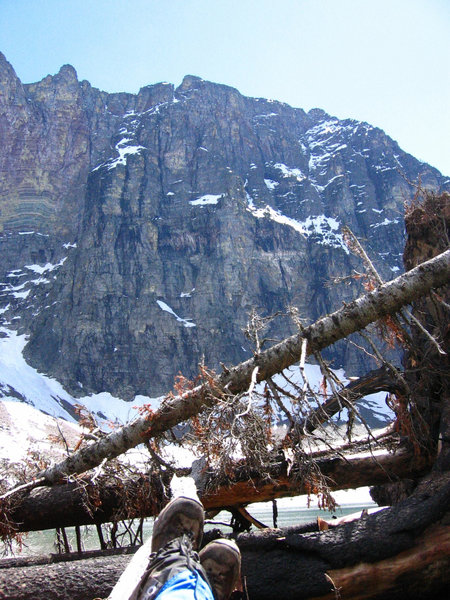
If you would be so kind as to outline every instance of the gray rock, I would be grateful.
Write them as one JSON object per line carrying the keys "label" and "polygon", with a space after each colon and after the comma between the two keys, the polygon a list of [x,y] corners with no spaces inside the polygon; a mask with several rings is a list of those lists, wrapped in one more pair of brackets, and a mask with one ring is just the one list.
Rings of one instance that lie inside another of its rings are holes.
{"label": "gray rock", "polygon": [[[170,389],[177,374],[194,377],[200,360],[213,369],[249,358],[253,349],[242,332],[252,307],[266,315],[296,307],[301,318],[308,323],[361,293],[356,284],[330,285],[332,280],[362,269],[360,260],[347,251],[339,227],[346,224],[361,239],[383,277],[390,279],[401,270],[404,239],[403,206],[412,193],[411,180],[438,189],[448,186],[439,171],[403,152],[384,132],[363,122],[336,119],[317,109],[307,112],[278,102],[244,97],[235,89],[187,75],[178,88],[162,83],[142,88],[138,94],[109,94],[78,81],[75,70],[68,65],[37,83],[22,85],[4,57],[0,54],[0,164],[3,185],[0,202],[0,306],[9,307],[0,318],[29,335],[25,356],[34,367],[57,378],[72,394],[105,391],[131,400],[136,394],[157,395]],[[369,367],[350,347],[341,344],[327,352],[335,367],[345,367],[352,375]],[[276,340],[294,331],[296,326],[287,316],[271,323],[265,336]]]}

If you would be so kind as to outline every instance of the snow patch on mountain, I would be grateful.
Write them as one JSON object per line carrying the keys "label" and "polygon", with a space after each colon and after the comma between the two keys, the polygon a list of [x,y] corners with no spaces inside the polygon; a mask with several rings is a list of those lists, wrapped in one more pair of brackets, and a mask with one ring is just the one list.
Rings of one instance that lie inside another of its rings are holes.
{"label": "snow patch on mountain", "polygon": [[282,163],[277,163],[272,166],[281,171],[283,178],[294,178],[298,181],[303,181],[307,177],[299,168],[289,167]]}
{"label": "snow patch on mountain", "polygon": [[[17,300],[26,300],[29,296],[33,286],[47,285],[52,282],[46,277],[30,278],[31,274],[48,275],[56,271],[65,263],[68,257],[63,257],[59,262],[55,264],[47,262],[43,265],[36,264],[26,265],[20,269],[15,269],[6,274],[6,278],[20,280],[20,284],[14,285],[9,282],[0,282],[0,298],[5,298],[9,296]],[[10,305],[1,310],[0,314],[7,311]],[[56,273],[50,277],[56,280]]]}
{"label": "snow patch on mountain", "polygon": [[159,300],[156,301],[161,310],[162,310],[174,316],[176,320],[184,325],[184,327],[190,328],[191,327],[196,327],[196,324],[194,323],[189,319],[184,319],[180,317],[175,313],[171,307],[164,302]]}
{"label": "snow patch on mountain", "polygon": [[303,235],[305,234],[305,230],[299,222],[293,219],[282,214],[281,212],[274,209],[271,206],[267,205],[263,208],[256,208],[256,207],[251,196],[247,193],[248,210],[257,218],[263,218],[267,217],[276,222],[281,224],[290,226],[298,232]]}
{"label": "snow patch on mountain", "polygon": [[58,263],[54,264],[50,263],[46,263],[45,265],[31,264],[33,265],[25,265],[25,268],[39,274],[42,274],[47,272],[51,272],[63,265],[64,263],[67,259],[67,257],[63,257]]}
{"label": "snow patch on mountain", "polygon": [[307,217],[305,221],[301,222],[300,225],[305,233],[308,237],[313,236],[316,242],[321,245],[330,246],[336,248],[341,248],[347,254],[349,254],[349,250],[341,234],[338,232],[340,228],[340,223],[334,218],[323,215],[320,215]]}
{"label": "snow patch on mountain", "polygon": [[6,400],[23,402],[39,410],[48,415],[74,422],[74,406],[79,405],[84,406],[105,425],[112,424],[123,424],[134,418],[138,413],[139,407],[148,404],[153,408],[157,408],[161,400],[142,396],[136,396],[133,402],[127,402],[106,392],[78,398],[74,397],[66,391],[58,381],[41,373],[26,363],[22,353],[27,341],[26,336],[20,335],[15,331],[0,327],[0,357],[0,397]]}
{"label": "snow patch on mountain", "polygon": [[264,182],[267,188],[272,191],[279,185],[279,182],[274,181],[270,179],[264,179]]}
{"label": "snow patch on mountain", "polygon": [[370,228],[377,229],[377,228],[399,223],[399,220],[397,219],[391,219],[385,218],[382,222],[376,223],[370,225]]}
{"label": "snow patch on mountain", "polygon": [[305,237],[310,237],[315,242],[321,245],[342,249],[347,255],[349,251],[342,236],[339,232],[340,224],[337,219],[323,215],[309,216],[305,221],[299,221],[282,214],[279,210],[275,210],[269,204],[261,208],[257,208],[254,203],[253,199],[247,191],[247,196],[248,210],[257,218],[269,218],[278,223],[291,227],[301,234]]}
{"label": "snow patch on mountain", "polygon": [[138,145],[129,144],[132,140],[128,138],[124,138],[116,144],[115,148],[119,155],[118,157],[108,162],[106,165],[109,170],[113,169],[119,165],[125,165],[129,156],[131,155],[138,154],[142,150],[146,149],[144,146]]}
{"label": "snow patch on mountain", "polygon": [[211,194],[206,194],[194,200],[190,201],[190,204],[194,206],[216,205],[221,197],[224,195],[222,194],[215,195]]}
{"label": "snow patch on mountain", "polygon": [[118,165],[126,165],[129,156],[138,154],[147,148],[137,143],[135,139],[138,126],[140,122],[139,117],[144,114],[158,113],[161,106],[167,102],[153,107],[142,113],[136,113],[132,111],[127,112],[123,117],[123,123],[118,132],[122,137],[115,145],[115,150],[119,156],[98,164],[92,171],[93,172],[105,167],[109,170],[115,169]]}
{"label": "snow patch on mountain", "polygon": [[83,430],[78,424],[69,422],[61,418],[56,419],[47,415],[33,407],[25,403],[9,400],[0,400],[0,459],[16,464],[29,458],[31,453],[38,453],[42,457],[49,459],[63,459],[66,455],[66,447],[74,448]]}

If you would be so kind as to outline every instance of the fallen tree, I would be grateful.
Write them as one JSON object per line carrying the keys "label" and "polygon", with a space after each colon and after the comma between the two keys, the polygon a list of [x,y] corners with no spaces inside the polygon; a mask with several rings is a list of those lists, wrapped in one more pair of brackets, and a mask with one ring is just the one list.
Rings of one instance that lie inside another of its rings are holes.
{"label": "fallen tree", "polygon": [[[98,524],[121,520],[155,516],[164,498],[162,483],[158,477],[138,475],[118,484],[116,480],[104,481],[96,487],[88,481],[76,481],[57,486],[36,488],[13,507],[9,515],[19,531],[34,531],[81,525]],[[414,457],[406,446],[399,446],[397,439],[395,453],[389,450],[370,452],[370,442],[363,447],[361,455],[346,455],[341,451],[329,452],[309,456],[318,471],[326,480],[330,491],[393,482],[405,478],[417,478],[431,467],[431,459]],[[298,465],[292,465],[279,453],[275,460],[263,477],[256,471],[248,468],[244,465],[236,466],[234,472],[229,474],[225,480],[215,479],[213,472],[203,483],[207,491],[199,489],[199,495],[206,510],[217,510],[245,505],[249,503],[311,493],[311,478],[302,473]],[[167,472],[166,483],[167,488],[172,474]],[[350,445],[354,452],[357,446]]]}
{"label": "fallen tree", "polygon": [[[213,469],[184,469],[181,474],[193,476],[199,494],[206,509],[219,509],[223,507],[238,507],[247,502],[272,500],[277,498],[307,493],[311,482],[307,475],[308,465],[315,463],[316,468],[327,481],[330,490],[374,485],[418,476],[430,466],[430,459],[414,458],[406,442],[390,426],[376,435],[366,435],[359,440],[308,454],[308,463],[302,467],[293,463],[281,446],[273,452],[264,476],[255,469],[247,468],[244,460],[233,465],[233,470],[228,470],[226,477],[220,479]],[[20,532],[112,522],[128,519],[151,517],[158,513],[169,492],[173,469],[131,473],[125,471],[119,475],[114,468],[94,478],[80,477],[67,483],[51,486],[42,486],[23,494],[23,498],[16,497],[8,516]],[[341,402],[349,397],[353,400],[381,390],[393,392],[399,389],[399,381],[383,367],[349,384],[314,411],[306,422],[298,425],[299,432],[310,433],[342,408]],[[359,451],[359,458],[353,455]]]}
{"label": "fallen tree", "polygon": [[182,394],[165,400],[157,411],[149,413],[68,457],[66,460],[42,472],[33,485],[49,485],[59,482],[70,475],[87,471],[101,464],[103,460],[116,457],[147,440],[157,436],[196,415],[205,407],[213,405],[224,391],[228,394],[237,394],[248,390],[252,380],[252,374],[256,373],[256,381],[263,381],[297,362],[302,354],[302,346],[306,345],[306,355],[319,351],[337,341],[396,311],[432,290],[448,283],[450,276],[450,249],[348,304],[332,314],[322,318],[302,331],[258,354],[253,358]]}
{"label": "fallen tree", "polygon": [[[437,597],[447,589],[447,578],[450,565],[450,528],[444,518],[450,502],[450,479],[426,480],[413,496],[397,506],[326,531],[316,531],[313,523],[297,527],[240,534],[236,539],[242,553],[244,583],[251,599],[271,600],[275,597],[282,597],[288,600],[314,599],[331,600],[338,597],[348,600],[371,598],[395,599],[408,598],[417,600]],[[32,564],[18,569],[11,567],[0,568],[0,600],[35,600],[40,597],[49,600],[80,600],[88,598],[106,598],[128,562],[129,556],[108,556],[53,563],[48,561],[43,565]]]}

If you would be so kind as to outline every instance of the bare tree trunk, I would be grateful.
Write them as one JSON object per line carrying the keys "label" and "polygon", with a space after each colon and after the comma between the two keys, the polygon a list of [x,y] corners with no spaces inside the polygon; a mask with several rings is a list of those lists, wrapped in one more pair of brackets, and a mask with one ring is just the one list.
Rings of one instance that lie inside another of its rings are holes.
{"label": "bare tree trunk", "polygon": [[[301,526],[275,530],[269,529],[239,535],[236,540],[241,550],[246,589],[251,600],[272,600],[279,597],[288,600],[316,599],[335,600],[337,590],[343,600],[375,599],[392,600],[410,599],[419,600],[446,597],[450,564],[450,531],[446,522],[450,500],[450,477],[446,476],[425,481],[412,497],[397,506],[326,531],[310,531],[315,527]],[[16,568],[0,568],[0,600],[89,600],[97,597],[106,598],[128,562],[129,557],[109,557]]]}
{"label": "bare tree trunk", "polygon": [[[83,487],[75,483],[37,488],[23,498],[9,513],[9,518],[15,522],[19,531],[29,531],[81,525],[152,516],[158,514],[163,498],[162,488],[151,485],[151,480],[141,477],[123,481],[121,485],[102,483],[95,489],[91,486]],[[206,492],[198,492],[206,510],[238,507],[249,503],[305,494],[307,490],[305,479],[296,467],[290,469],[287,462],[280,460],[272,466],[265,479],[242,465],[222,483],[214,480],[213,475],[206,484]],[[345,456],[339,453],[323,457],[312,457],[324,477],[328,478],[330,490],[345,489],[377,484],[409,477],[417,477],[430,468],[432,463],[414,458],[406,449],[398,449],[396,453],[388,453],[359,457]],[[124,498],[131,498],[130,502],[124,506]],[[95,499],[95,506],[89,500],[89,496]]]}
{"label": "bare tree trunk", "polygon": [[127,553],[123,555],[83,559],[74,561],[16,567],[0,567],[0,600],[92,600],[96,598],[106,598],[131,558]]}
{"label": "bare tree trunk", "polygon": [[445,525],[445,515],[450,501],[450,485],[448,479],[442,483],[428,481],[429,490],[424,489],[398,506],[324,532],[296,533],[295,529],[261,531],[255,534],[240,534],[239,539],[250,598],[264,600],[280,597],[288,599],[315,598],[334,599],[338,590],[343,600],[358,600],[365,598],[428,598],[430,593],[445,592],[450,556],[450,531]]}
{"label": "bare tree trunk", "polygon": [[235,395],[248,389],[253,371],[258,368],[257,381],[264,380],[299,361],[303,340],[307,339],[307,354],[318,351],[363,328],[372,322],[396,311],[433,289],[448,283],[450,276],[450,250],[447,251],[346,305],[334,313],[322,318],[302,331],[239,365],[223,373],[214,380],[167,401],[150,417],[142,417],[112,433],[98,442],[80,450],[62,462],[44,471],[41,475],[47,484],[52,484],[71,474],[84,472],[97,466],[106,458],[116,457],[146,440],[164,432],[199,413],[204,406],[212,406],[216,401],[215,395],[225,390]]}

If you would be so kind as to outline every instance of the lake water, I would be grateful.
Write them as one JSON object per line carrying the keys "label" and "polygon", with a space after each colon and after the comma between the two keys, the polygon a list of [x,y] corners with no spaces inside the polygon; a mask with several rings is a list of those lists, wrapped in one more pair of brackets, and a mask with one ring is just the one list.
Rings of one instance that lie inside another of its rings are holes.
{"label": "lake water", "polygon": [[[310,507],[307,506],[307,498],[303,496],[290,498],[285,498],[277,500],[278,513],[277,526],[284,527],[313,521],[319,516],[328,520],[334,516],[339,517],[360,512],[365,509],[373,509],[378,507],[371,499],[367,488],[360,488],[359,490],[345,491],[340,491],[332,494],[339,506],[334,512],[318,510],[316,498],[312,498]],[[37,532],[30,532],[24,539],[25,545],[20,553],[18,550],[14,553],[19,556],[29,556],[47,554],[55,552],[55,530]],[[256,519],[269,527],[273,527],[273,510],[271,502],[251,504],[247,508],[248,512]],[[100,548],[95,526],[82,527],[82,537],[84,550],[94,550]],[[217,522],[224,523],[230,523],[230,512],[223,511],[213,518],[216,523],[205,524],[205,531],[216,526]],[[144,524],[144,540],[151,536],[153,525],[153,519],[147,519]],[[73,550],[76,550],[75,528],[67,528],[66,532]],[[231,528],[223,526],[219,527],[225,532],[231,532]]]}

